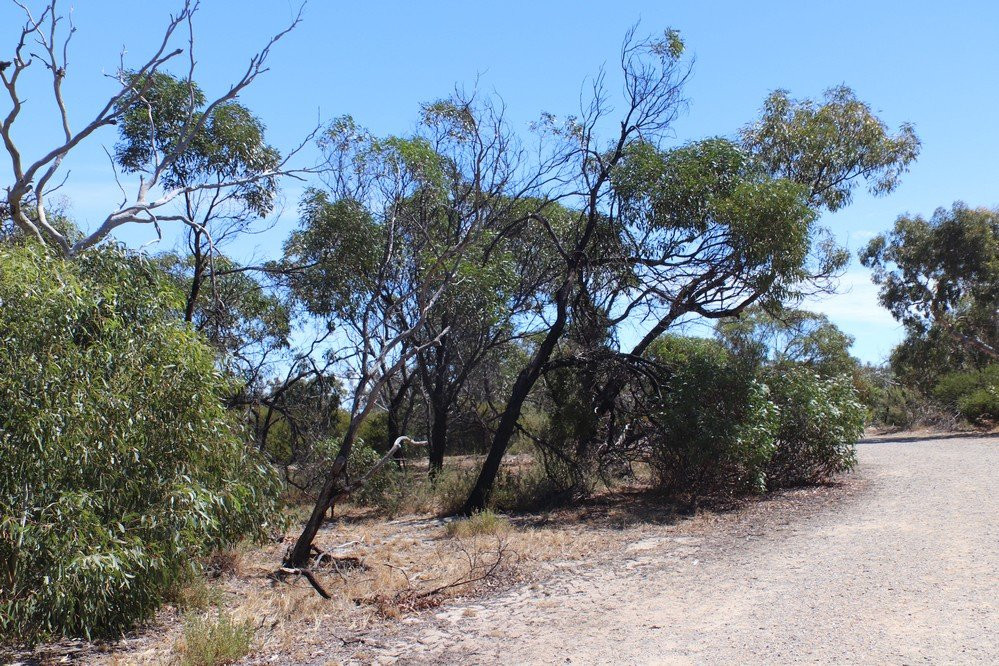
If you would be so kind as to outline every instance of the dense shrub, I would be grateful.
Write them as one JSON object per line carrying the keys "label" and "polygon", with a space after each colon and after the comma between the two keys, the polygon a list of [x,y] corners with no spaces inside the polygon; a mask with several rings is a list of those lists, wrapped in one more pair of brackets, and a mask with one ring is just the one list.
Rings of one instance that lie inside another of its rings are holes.
{"label": "dense shrub", "polygon": [[941,409],[937,402],[923,394],[920,390],[899,383],[893,379],[876,386],[867,396],[868,421],[869,425],[897,430],[925,426],[934,426],[953,427],[954,416]]}
{"label": "dense shrub", "polygon": [[779,408],[777,445],[766,468],[767,485],[769,489],[822,481],[834,474],[849,470],[855,463],[855,443],[863,432],[866,416],[866,409],[859,399],[852,380],[849,376],[823,378],[807,367],[779,366],[769,370],[770,397]]}
{"label": "dense shrub", "polygon": [[698,495],[765,490],[765,468],[774,452],[778,409],[768,400],[766,387],[755,379],[723,346],[712,340],[667,336],[657,341],[648,354],[670,375],[669,383],[654,410],[647,417],[650,464],[659,486],[667,492]]}
{"label": "dense shrub", "polygon": [[219,399],[231,387],[217,372],[212,350],[176,316],[177,295],[147,262],[114,249],[95,250],[74,261],[61,260],[32,245],[0,247],[0,490],[0,640],[30,643],[60,634],[110,638],[150,617],[171,587],[186,576],[197,557],[228,546],[247,535],[262,535],[274,511],[279,482],[272,470],[244,446],[235,423]]}
{"label": "dense shrub", "polygon": [[944,407],[956,411],[967,420],[976,423],[999,420],[999,364],[988,366],[981,370],[954,372],[942,376],[933,391],[934,396]]}

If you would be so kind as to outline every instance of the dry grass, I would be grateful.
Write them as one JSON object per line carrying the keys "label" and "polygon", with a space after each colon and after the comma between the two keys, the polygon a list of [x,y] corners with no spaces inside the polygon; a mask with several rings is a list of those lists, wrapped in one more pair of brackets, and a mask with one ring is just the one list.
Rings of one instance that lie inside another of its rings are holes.
{"label": "dry grass", "polygon": [[183,635],[174,648],[181,666],[220,666],[233,663],[244,656],[249,652],[254,632],[253,624],[249,621],[236,621],[227,613],[223,612],[215,616],[194,615],[185,619]]}
{"label": "dry grass", "polygon": [[[328,555],[311,568],[332,599],[323,599],[302,576],[277,576],[282,561],[312,507],[304,499],[288,508],[290,529],[279,542],[215,553],[205,561],[206,575],[180,587],[152,625],[109,647],[83,643],[82,650],[69,647],[88,663],[121,664],[178,664],[192,655],[192,617],[208,625],[223,616],[235,627],[253,627],[247,663],[323,663],[333,651],[350,652],[356,660],[397,622],[417,622],[413,616],[458,597],[473,597],[526,581],[534,582],[578,560],[595,561],[617,557],[626,545],[701,512],[669,505],[639,486],[602,493],[573,507],[511,518],[487,511],[462,521],[434,517],[452,496],[463,496],[469,473],[457,467],[431,490],[428,482],[409,489],[408,502],[379,510],[355,506],[338,507],[337,516],[320,530],[315,545]],[[49,653],[59,659],[59,645],[51,645]],[[531,487],[519,482],[510,486]]]}
{"label": "dry grass", "polygon": [[[88,662],[111,664],[175,664],[192,659],[199,634],[209,635],[213,623],[224,617],[234,627],[252,627],[248,663],[320,662],[333,647],[363,650],[366,637],[384,632],[390,625],[459,597],[472,597],[542,576],[567,562],[607,554],[648,527],[637,526],[628,535],[620,527],[647,517],[620,517],[613,508],[598,506],[511,518],[487,510],[463,521],[436,518],[465,496],[475,474],[458,460],[431,486],[423,469],[408,469],[402,483],[394,486],[400,498],[380,507],[338,506],[336,517],[321,529],[314,544],[327,555],[312,565],[315,577],[332,598],[324,600],[302,576],[279,574],[280,565],[311,509],[307,497],[293,498],[288,510],[289,530],[279,542],[213,553],[204,563],[206,575],[181,585],[150,626],[108,648],[87,644]],[[498,495],[531,493],[536,481],[529,456],[518,456],[502,476]]]}
{"label": "dry grass", "polygon": [[279,581],[275,575],[285,552],[298,534],[291,530],[282,542],[213,555],[208,562],[212,576],[189,584],[180,594],[186,601],[164,609],[151,627],[118,644],[111,652],[93,656],[96,663],[133,664],[179,663],[190,653],[184,633],[194,608],[206,622],[220,613],[237,626],[250,622],[254,632],[249,660],[277,658],[277,662],[307,660],[325,652],[331,642],[336,644],[458,597],[473,596],[530,578],[548,562],[579,559],[603,548],[607,533],[599,530],[581,539],[578,527],[534,526],[489,512],[465,520],[447,521],[423,513],[389,520],[368,509],[348,508],[321,530],[315,544],[334,558],[317,563],[314,574],[333,599],[322,599],[304,578],[291,576]]}
{"label": "dry grass", "polygon": [[510,521],[505,517],[487,509],[468,518],[454,520],[448,523],[445,529],[445,534],[449,537],[465,538],[486,535],[500,535],[508,533],[512,528]]}

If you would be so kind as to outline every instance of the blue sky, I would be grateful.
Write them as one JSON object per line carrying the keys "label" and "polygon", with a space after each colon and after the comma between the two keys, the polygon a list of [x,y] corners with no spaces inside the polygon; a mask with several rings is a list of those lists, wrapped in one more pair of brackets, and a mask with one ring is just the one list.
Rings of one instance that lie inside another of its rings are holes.
{"label": "blue sky", "polygon": [[[304,24],[276,48],[269,71],[241,99],[267,123],[269,140],[279,148],[292,146],[318,121],[347,113],[378,134],[401,133],[413,128],[419,104],[448,94],[458,83],[502,96],[514,128],[522,129],[543,110],[563,115],[577,110],[583,81],[605,64],[612,71],[624,31],[641,19],[640,32],[658,32],[669,26],[680,30],[696,63],[688,89],[690,109],[676,125],[677,143],[710,135],[729,135],[754,118],[767,92],[784,87],[797,97],[816,96],[832,84],[847,83],[892,126],[912,121],[923,143],[921,156],[896,192],[879,200],[859,191],[852,206],[823,220],[852,251],[906,212],[927,214],[958,199],[973,205],[997,206],[999,75],[999,2],[872,2],[706,2],[338,2],[314,0],[306,7]],[[102,75],[114,71],[124,46],[127,63],[136,63],[151,49],[174,2],[87,0],[75,4],[72,17],[77,26],[66,89],[74,124],[81,125],[111,91],[113,83]],[[196,21],[199,82],[210,94],[238,76],[256,47],[292,17],[299,3],[286,0],[205,1]],[[857,340],[852,351],[866,361],[881,361],[902,335],[890,316],[876,304],[876,291],[864,269],[854,262],[842,281],[842,294],[808,306],[826,313]],[[102,145],[113,146],[113,131],[95,137],[65,165],[73,171],[63,192],[83,225],[95,222],[119,199]],[[29,158],[58,140],[48,93],[40,76],[31,85],[18,136]],[[294,220],[297,186],[285,192],[286,208],[273,232],[247,240],[246,254],[272,255]],[[0,5],[0,59],[6,56],[20,20],[16,6]],[[151,230],[137,229],[122,235],[132,245],[149,239]],[[0,164],[0,183],[9,174]]]}

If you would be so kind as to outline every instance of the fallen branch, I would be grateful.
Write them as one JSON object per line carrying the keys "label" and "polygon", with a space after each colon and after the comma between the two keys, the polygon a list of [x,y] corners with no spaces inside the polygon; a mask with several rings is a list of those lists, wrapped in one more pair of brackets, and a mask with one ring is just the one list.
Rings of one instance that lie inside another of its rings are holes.
{"label": "fallen branch", "polygon": [[[425,599],[439,594],[449,589],[462,586],[469,585],[485,580],[493,576],[502,563],[506,550],[506,546],[502,539],[497,538],[497,542],[496,559],[479,575],[473,575],[476,569],[480,568],[482,565],[470,564],[470,569],[467,575],[452,582],[419,594],[415,595],[414,599]],[[475,562],[471,558],[466,551],[466,556],[470,558],[470,562]]]}
{"label": "fallen branch", "polygon": [[286,575],[300,575],[305,577],[312,586],[323,598],[328,600],[333,598],[318,581],[310,570],[305,568],[295,568],[281,567],[279,570],[280,573]]}

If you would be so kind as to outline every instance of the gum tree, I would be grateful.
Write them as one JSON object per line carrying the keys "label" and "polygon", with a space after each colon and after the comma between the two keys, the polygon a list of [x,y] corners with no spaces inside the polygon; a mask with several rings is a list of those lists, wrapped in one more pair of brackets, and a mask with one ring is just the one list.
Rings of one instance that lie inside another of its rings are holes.
{"label": "gum tree", "polygon": [[346,430],[309,521],[285,562],[301,570],[309,563],[312,543],[328,507],[349,487],[346,466],[362,423],[419,355],[433,348],[451,333],[451,325],[438,319],[430,320],[461,285],[475,283],[469,258],[481,254],[486,230],[496,226],[496,220],[507,220],[510,207],[536,184],[535,178],[519,169],[520,155],[499,113],[458,98],[426,107],[420,132],[408,137],[376,138],[346,118],[334,122],[321,140],[329,169],[324,171],[325,188],[310,189],[302,203],[302,224],[285,245],[286,264],[297,268],[288,272],[287,284],[292,294],[334,334],[335,342],[328,350],[350,387],[343,404],[348,416]]}
{"label": "gum tree", "polygon": [[880,287],[879,300],[909,332],[910,347],[919,348],[919,341],[946,339],[969,356],[983,357],[993,362],[999,359],[999,214],[996,210],[969,207],[958,201],[949,210],[940,208],[928,219],[918,215],[901,215],[892,230],[873,239],[861,255],[861,262],[873,271],[873,279]]}
{"label": "gum tree", "polygon": [[[743,129],[739,142],[715,137],[672,148],[665,147],[671,122],[682,107],[681,89],[688,70],[681,64],[682,42],[670,31],[664,39],[636,42],[629,34],[621,59],[626,101],[618,135],[608,144],[600,144],[595,134],[608,112],[600,86],[589,110],[560,134],[578,143],[560,166],[566,200],[575,203],[578,221],[565,237],[555,238],[565,269],[550,300],[551,322],[514,386],[483,469],[463,509],[467,514],[484,508],[528,393],[542,375],[552,369],[606,367],[587,379],[592,427],[578,435],[577,465],[599,441],[606,451],[627,433],[627,419],[615,419],[614,406],[633,373],[647,363],[644,352],[668,330],[692,318],[719,319],[736,316],[754,304],[790,302],[812,291],[828,289],[848,258],[817,222],[820,212],[845,206],[858,183],[866,182],[875,195],[890,192],[918,151],[918,139],[906,124],[894,136],[847,87],[829,91],[822,103],[792,100],[780,90],[769,98],[760,121]],[[629,350],[617,350],[613,332],[627,322],[644,322],[646,333]],[[596,326],[589,346],[561,344],[571,321],[577,327]]]}
{"label": "gum tree", "polygon": [[[193,22],[199,3],[188,0],[170,18],[150,57],[135,67],[118,66],[115,90],[79,127],[74,121],[62,86],[70,71],[70,43],[77,30],[52,0],[35,13],[25,4],[17,3],[24,12],[24,23],[7,59],[0,59],[0,80],[6,93],[7,109],[0,123],[0,134],[10,166],[12,181],[6,188],[4,214],[24,233],[52,247],[66,257],[74,257],[105,239],[117,228],[127,224],[146,224],[159,230],[162,223],[172,222],[198,228],[198,222],[180,203],[190,196],[237,191],[245,193],[259,183],[265,190],[276,178],[288,174],[287,157],[282,162],[270,153],[249,169],[225,170],[221,153],[215,161],[218,178],[188,180],[178,177],[189,165],[208,132],[240,122],[241,107],[234,100],[265,71],[272,48],[300,22],[300,11],[291,24],[270,38],[261,50],[251,56],[242,74],[222,93],[213,97],[204,96],[194,83],[196,64]],[[119,204],[110,209],[97,228],[75,237],[50,220],[50,195],[66,181],[61,171],[64,160],[83,143],[94,139],[104,128],[122,123],[131,148],[120,154],[128,170],[139,174],[138,182],[128,187],[114,174],[123,196]],[[22,78],[42,69],[48,71],[58,123],[53,144],[35,156],[26,155],[17,141],[17,130],[23,118]],[[185,76],[175,78],[165,75],[165,66],[184,61]],[[180,94],[164,96],[168,82]],[[149,140],[138,138],[143,131]]]}

